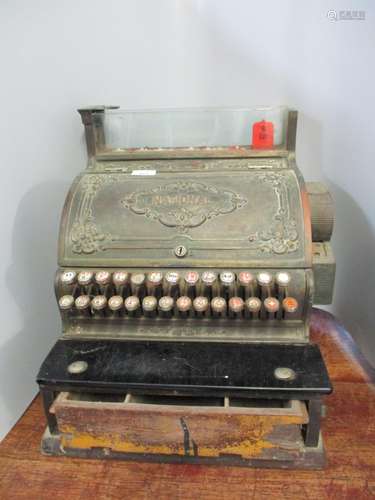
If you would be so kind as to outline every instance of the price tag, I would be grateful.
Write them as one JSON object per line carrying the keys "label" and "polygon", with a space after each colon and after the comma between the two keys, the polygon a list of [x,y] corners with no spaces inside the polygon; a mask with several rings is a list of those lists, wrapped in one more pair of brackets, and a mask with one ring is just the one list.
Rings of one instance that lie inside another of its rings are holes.
{"label": "price tag", "polygon": [[274,144],[274,128],[273,123],[264,120],[259,122],[254,123],[252,131],[252,147],[256,149],[263,149],[272,148]]}

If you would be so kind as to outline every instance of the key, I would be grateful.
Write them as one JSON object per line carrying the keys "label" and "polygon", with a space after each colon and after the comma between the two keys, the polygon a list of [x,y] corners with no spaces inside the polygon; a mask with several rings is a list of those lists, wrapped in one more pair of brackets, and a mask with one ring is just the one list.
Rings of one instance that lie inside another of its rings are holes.
{"label": "key", "polygon": [[178,314],[180,318],[186,318],[190,315],[189,314],[192,304],[190,297],[186,296],[182,296],[177,299],[176,303]]}
{"label": "key", "polygon": [[88,295],[92,294],[92,290],[94,278],[94,272],[86,270],[85,270],[78,273],[77,280],[81,294]]}
{"label": "key", "polygon": [[199,273],[195,271],[189,271],[185,274],[184,281],[185,279],[186,289],[186,295],[189,297],[194,298],[196,297],[198,293]]}
{"label": "key", "polygon": [[98,271],[95,275],[95,282],[97,283],[100,295],[103,295],[107,297],[111,294],[110,293],[111,273],[107,271],[101,270],[102,271]]}
{"label": "key", "polygon": [[108,302],[108,306],[114,317],[122,316],[124,311],[124,301],[122,296],[120,295],[114,295],[109,298]]}
{"label": "key", "polygon": [[207,314],[209,305],[209,301],[207,297],[203,296],[197,296],[193,301],[193,307],[195,311],[197,317],[201,318],[205,316]]}
{"label": "key", "polygon": [[243,271],[238,274],[238,280],[240,291],[239,290],[239,295],[244,299],[246,299],[250,297],[255,295],[256,283],[255,277],[250,272],[246,271]]}
{"label": "key", "polygon": [[164,296],[159,299],[158,305],[159,315],[159,316],[165,318],[171,318],[173,313],[174,301],[174,299],[170,296]]}
{"label": "key", "polygon": [[141,300],[145,295],[145,283],[146,279],[145,274],[141,273],[135,273],[130,276],[131,287],[131,291],[133,296],[138,296]]}
{"label": "key", "polygon": [[261,299],[264,300],[271,295],[273,280],[272,275],[266,271],[258,273],[257,278],[257,282],[260,288],[261,293],[260,294]]}
{"label": "key", "polygon": [[124,271],[115,271],[113,274],[112,279],[115,289],[115,294],[124,297],[128,295],[130,291],[129,277],[129,273],[128,273]]}
{"label": "key", "polygon": [[235,296],[230,298],[228,305],[229,311],[229,317],[234,318],[239,318],[242,316],[242,312],[244,307],[244,302],[242,298],[237,296]]}
{"label": "key", "polygon": [[212,271],[206,271],[202,273],[202,277],[201,277],[203,288],[203,295],[209,299],[210,301],[215,294],[216,294],[217,290],[213,290],[217,287],[217,273],[216,273]]}
{"label": "key", "polygon": [[211,301],[211,308],[213,317],[218,318],[226,316],[227,307],[227,303],[225,299],[222,297],[214,297]]}
{"label": "key", "polygon": [[79,295],[75,300],[75,307],[79,314],[81,314],[86,317],[90,317],[91,315],[91,300],[89,296],[90,295]]}
{"label": "key", "polygon": [[264,301],[264,307],[268,314],[268,318],[270,319],[274,319],[277,312],[279,310],[280,304],[277,298],[273,297],[267,297]]}
{"label": "key", "polygon": [[163,274],[158,271],[154,271],[147,274],[147,292],[149,296],[155,296],[158,298],[160,298],[162,294],[162,290]]}
{"label": "key", "polygon": [[290,274],[284,271],[276,273],[276,277],[275,280],[277,285],[277,289],[278,295],[279,300],[283,300],[284,296],[285,298],[287,294],[287,288],[291,280]]}
{"label": "key", "polygon": [[75,271],[70,270],[66,270],[62,272],[60,276],[60,280],[62,284],[67,286],[72,285],[74,284],[76,280],[77,274]]}
{"label": "key", "polygon": [[285,297],[282,302],[283,314],[284,318],[287,319],[293,319],[295,316],[295,314],[298,310],[299,305],[297,300],[295,298],[291,297]]}
{"label": "key", "polygon": [[261,309],[261,304],[262,306],[261,300],[257,297],[252,296],[248,298],[245,303],[246,311],[246,315],[247,317],[251,317],[253,319],[258,319],[259,317],[259,313]]}
{"label": "key", "polygon": [[143,312],[146,317],[154,317],[156,316],[157,306],[157,299],[155,296],[151,295],[151,296],[145,296],[142,302],[142,306]]}
{"label": "key", "polygon": [[234,273],[230,271],[224,271],[220,273],[220,288],[221,294],[224,298],[228,299],[233,296],[235,295],[235,283],[236,277]]}
{"label": "key", "polygon": [[66,270],[61,272],[60,277],[60,281],[62,286],[62,290],[64,294],[76,295],[76,281],[77,275],[76,271],[68,270]]}
{"label": "key", "polygon": [[129,317],[139,317],[141,313],[140,304],[140,300],[138,296],[133,295],[126,298],[124,304]]}
{"label": "key", "polygon": [[94,316],[101,317],[105,317],[106,315],[107,299],[104,295],[97,295],[92,299],[91,304],[92,310],[94,314]]}
{"label": "key", "polygon": [[73,312],[74,301],[74,297],[71,295],[62,295],[64,296],[60,297],[58,302],[62,317],[65,319],[67,319],[69,315]]}
{"label": "key", "polygon": [[170,296],[172,297],[176,297],[179,295],[179,291],[180,275],[177,271],[170,271],[166,273],[165,278],[165,294]]}

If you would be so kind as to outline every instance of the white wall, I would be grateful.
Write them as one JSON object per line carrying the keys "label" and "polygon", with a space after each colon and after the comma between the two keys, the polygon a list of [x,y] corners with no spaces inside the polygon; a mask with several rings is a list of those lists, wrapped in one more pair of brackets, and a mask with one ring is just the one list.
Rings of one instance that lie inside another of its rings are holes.
{"label": "white wall", "polygon": [[308,179],[327,179],[336,199],[337,221],[334,241],[338,264],[337,283],[334,310],[351,330],[369,358],[375,361],[375,338],[372,328],[375,323],[375,261],[374,130],[374,85],[375,9],[371,1],[352,1],[348,8],[366,11],[366,21],[328,21],[327,10],[344,8],[341,2],[214,0],[69,0],[3,0],[0,4],[0,75],[1,117],[0,121],[2,202],[0,262],[2,325],[0,336],[0,438],[20,415],[36,391],[35,376],[41,361],[58,336],[59,326],[52,285],[56,262],[56,242],[59,217],[66,191],[71,180],[84,167],[85,157],[82,129],[76,107],[89,104],[113,103],[132,108],[269,104],[287,104],[300,110],[298,149],[299,165]]}

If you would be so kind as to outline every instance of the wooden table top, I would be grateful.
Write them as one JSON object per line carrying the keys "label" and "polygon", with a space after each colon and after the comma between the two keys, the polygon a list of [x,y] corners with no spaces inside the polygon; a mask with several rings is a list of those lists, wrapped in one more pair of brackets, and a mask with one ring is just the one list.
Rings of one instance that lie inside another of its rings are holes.
{"label": "wooden table top", "polygon": [[39,447],[45,424],[40,398],[36,398],[0,445],[0,499],[55,499],[170,499],[216,499],[220,498],[241,499],[375,499],[375,386],[370,382],[375,380],[374,371],[361,355],[351,337],[327,312],[314,310],[312,322],[312,340],[320,345],[334,388],[333,394],[326,398],[327,414],[321,425],[328,459],[328,467],[322,471],[299,471],[256,469],[233,467],[133,462],[86,460],[63,457],[45,457],[40,454]]}

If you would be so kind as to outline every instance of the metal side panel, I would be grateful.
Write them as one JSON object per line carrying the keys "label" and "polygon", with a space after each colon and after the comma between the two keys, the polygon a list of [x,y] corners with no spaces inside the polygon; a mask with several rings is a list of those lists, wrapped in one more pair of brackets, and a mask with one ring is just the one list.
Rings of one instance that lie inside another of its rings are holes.
{"label": "metal side panel", "polygon": [[317,305],[327,305],[332,303],[334,287],[336,264],[331,245],[329,242],[324,242],[320,243],[313,243],[313,264],[314,288],[313,303]]}

